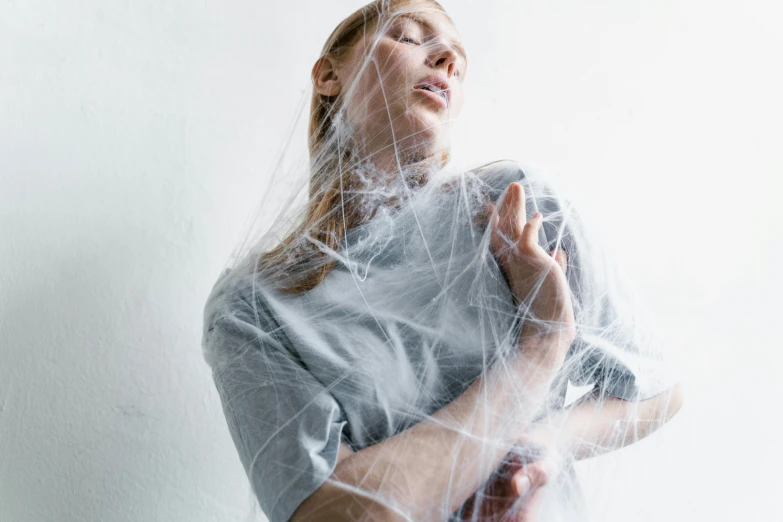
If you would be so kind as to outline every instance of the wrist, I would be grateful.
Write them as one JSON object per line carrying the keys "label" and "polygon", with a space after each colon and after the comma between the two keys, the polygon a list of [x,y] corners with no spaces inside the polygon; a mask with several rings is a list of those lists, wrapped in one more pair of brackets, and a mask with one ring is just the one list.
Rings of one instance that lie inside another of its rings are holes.
{"label": "wrist", "polygon": [[556,322],[550,321],[543,322],[527,320],[523,324],[520,333],[520,340],[531,339],[538,339],[548,343],[554,343],[563,344],[568,347],[572,344],[576,337],[576,329],[571,321]]}
{"label": "wrist", "polygon": [[564,363],[565,357],[575,337],[571,333],[562,331],[556,332],[543,332],[526,324],[522,329],[519,339],[519,349],[524,359],[535,362],[540,370],[547,370],[556,373]]}
{"label": "wrist", "polygon": [[524,434],[517,442],[514,451],[517,461],[521,466],[520,473],[526,474],[530,477],[538,477],[537,483],[541,483],[541,477],[544,483],[554,480],[568,464],[572,460],[570,456],[560,448],[554,431],[542,426],[536,426]]}
{"label": "wrist", "polygon": [[547,452],[558,456],[558,459],[569,459],[575,457],[574,434],[570,431],[570,427],[568,422],[567,413],[561,412],[556,414],[546,417],[532,424],[516,442],[520,445],[532,445],[546,448]]}

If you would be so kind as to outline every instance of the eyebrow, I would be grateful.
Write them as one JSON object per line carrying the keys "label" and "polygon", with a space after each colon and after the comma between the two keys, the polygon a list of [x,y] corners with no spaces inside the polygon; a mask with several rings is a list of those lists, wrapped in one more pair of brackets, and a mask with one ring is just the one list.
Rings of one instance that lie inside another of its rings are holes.
{"label": "eyebrow", "polygon": [[[405,18],[410,20],[421,25],[428,31],[432,33],[437,33],[438,31],[434,25],[429,21],[412,13],[407,13],[399,15],[401,18]],[[460,43],[456,41],[451,42],[453,48],[458,52],[467,64],[467,56],[466,52],[464,48]]]}

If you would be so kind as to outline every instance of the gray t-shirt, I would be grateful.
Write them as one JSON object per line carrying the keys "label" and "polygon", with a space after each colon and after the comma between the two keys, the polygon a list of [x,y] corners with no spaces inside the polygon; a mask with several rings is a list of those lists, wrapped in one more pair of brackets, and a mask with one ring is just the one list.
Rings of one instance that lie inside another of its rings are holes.
{"label": "gray t-shirt", "polygon": [[[477,219],[488,198],[494,201],[511,181],[521,181],[526,191],[528,220],[538,210],[546,217],[538,242],[549,251],[555,244],[566,249],[569,260],[567,276],[573,295],[579,332],[566,360],[567,380],[576,385],[597,384],[608,394],[628,400],[642,400],[662,392],[673,383],[658,359],[638,346],[632,324],[621,316],[602,279],[588,269],[580,252],[579,224],[547,188],[531,183],[515,163],[498,163],[418,193],[399,210],[384,213],[348,233],[339,261],[324,281],[310,291],[297,295],[281,294],[256,276],[225,270],[206,301],[202,350],[210,365],[231,435],[260,505],[271,522],[286,522],[303,500],[325,482],[335,468],[340,441],[358,451],[397,434],[454,400],[491,365],[515,347],[519,313],[504,277],[489,250],[484,226]],[[564,379],[552,393],[561,404],[566,392]]]}

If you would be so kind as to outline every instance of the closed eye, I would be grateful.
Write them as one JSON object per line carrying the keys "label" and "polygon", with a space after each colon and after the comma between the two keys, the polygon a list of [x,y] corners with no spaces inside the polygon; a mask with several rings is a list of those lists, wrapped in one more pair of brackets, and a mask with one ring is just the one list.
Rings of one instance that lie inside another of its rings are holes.
{"label": "closed eye", "polygon": [[401,36],[398,40],[398,41],[410,44],[417,45],[418,45],[418,42],[413,39],[409,37],[403,36]]}

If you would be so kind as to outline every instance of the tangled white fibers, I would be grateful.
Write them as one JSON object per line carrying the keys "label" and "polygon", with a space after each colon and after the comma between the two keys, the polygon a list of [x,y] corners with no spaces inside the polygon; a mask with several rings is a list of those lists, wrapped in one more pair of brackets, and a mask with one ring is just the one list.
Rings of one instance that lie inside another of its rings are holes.
{"label": "tangled white fibers", "polygon": [[[459,520],[574,521],[586,517],[572,462],[631,444],[666,422],[679,406],[676,382],[661,353],[661,343],[628,288],[590,236],[569,201],[563,200],[551,184],[527,176],[517,163],[501,160],[467,172],[448,166],[448,125],[459,113],[466,59],[453,24],[437,2],[376,1],[346,19],[332,34],[314,68],[308,160],[285,167],[282,161],[270,182],[291,185],[290,196],[275,208],[276,217],[255,228],[216,283],[205,306],[203,349],[221,399],[229,430],[260,506],[269,520]],[[569,384],[593,389],[571,405],[564,402]]]}

